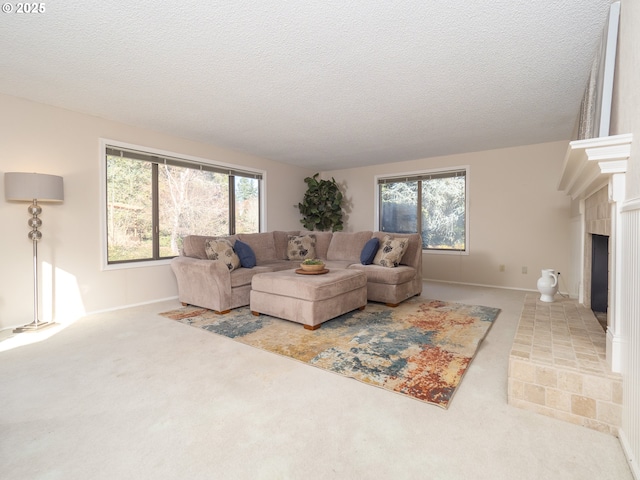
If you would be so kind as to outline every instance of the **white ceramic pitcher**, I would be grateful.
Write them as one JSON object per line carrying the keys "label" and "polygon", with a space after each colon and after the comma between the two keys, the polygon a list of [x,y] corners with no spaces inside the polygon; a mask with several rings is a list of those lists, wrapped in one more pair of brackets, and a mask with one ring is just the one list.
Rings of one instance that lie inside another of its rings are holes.
{"label": "white ceramic pitcher", "polygon": [[554,269],[542,269],[541,272],[542,276],[538,279],[537,284],[537,288],[541,295],[540,300],[544,302],[554,302],[554,297],[558,290],[558,277]]}

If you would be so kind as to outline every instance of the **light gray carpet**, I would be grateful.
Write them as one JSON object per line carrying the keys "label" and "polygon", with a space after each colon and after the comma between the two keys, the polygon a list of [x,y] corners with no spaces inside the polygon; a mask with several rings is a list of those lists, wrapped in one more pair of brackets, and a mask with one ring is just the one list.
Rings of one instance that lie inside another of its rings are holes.
{"label": "light gray carpet", "polygon": [[0,352],[0,476],[4,479],[338,479],[600,479],[632,479],[620,446],[615,437],[511,407],[506,402],[508,353],[522,306],[524,292],[434,283],[425,283],[424,297],[500,308],[502,312],[478,351],[449,410],[444,410],[205,332],[156,315],[180,304],[168,302],[86,317],[44,341]]}

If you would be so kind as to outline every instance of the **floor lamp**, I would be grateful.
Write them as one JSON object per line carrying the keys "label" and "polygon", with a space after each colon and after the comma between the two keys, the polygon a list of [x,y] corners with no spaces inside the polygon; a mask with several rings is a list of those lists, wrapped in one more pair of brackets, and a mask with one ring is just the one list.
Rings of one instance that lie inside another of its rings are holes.
{"label": "floor lamp", "polygon": [[38,202],[62,202],[64,198],[63,187],[63,178],[59,176],[34,173],[8,172],[4,174],[5,197],[6,201],[27,202],[33,202],[28,206],[28,211],[31,216],[27,223],[32,229],[27,236],[33,243],[33,287],[34,291],[33,322],[21,327],[16,328],[13,332],[37,331],[55,324],[52,322],[40,322],[38,312],[38,276],[37,243],[42,237],[42,233],[37,229],[42,226],[42,220],[37,216],[43,211]]}

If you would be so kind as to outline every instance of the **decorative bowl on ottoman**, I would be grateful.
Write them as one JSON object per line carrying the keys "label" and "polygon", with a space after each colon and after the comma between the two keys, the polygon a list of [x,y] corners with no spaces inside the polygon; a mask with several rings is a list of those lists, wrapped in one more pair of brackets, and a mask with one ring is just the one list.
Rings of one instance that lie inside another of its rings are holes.
{"label": "decorative bowl on ottoman", "polygon": [[308,259],[303,261],[300,265],[301,269],[307,272],[318,272],[324,270],[325,266],[324,262],[322,260],[314,259]]}

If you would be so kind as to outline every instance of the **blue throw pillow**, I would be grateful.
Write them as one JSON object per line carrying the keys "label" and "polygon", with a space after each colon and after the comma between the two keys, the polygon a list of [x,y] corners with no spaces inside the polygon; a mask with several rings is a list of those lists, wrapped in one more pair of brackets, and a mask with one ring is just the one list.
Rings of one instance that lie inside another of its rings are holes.
{"label": "blue throw pillow", "polygon": [[237,239],[234,246],[234,249],[240,260],[241,266],[245,268],[253,268],[256,264],[256,258],[255,254],[249,245]]}
{"label": "blue throw pillow", "polygon": [[362,264],[367,265],[372,264],[379,247],[379,239],[374,237],[367,241],[363,248],[360,256],[360,260]]}

